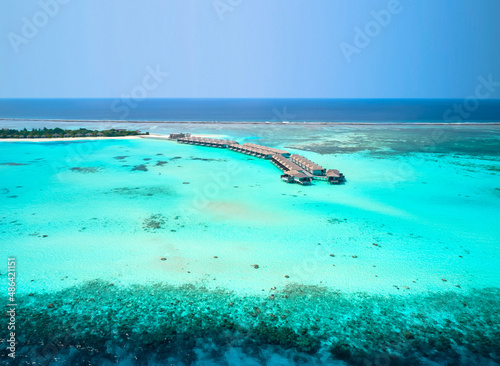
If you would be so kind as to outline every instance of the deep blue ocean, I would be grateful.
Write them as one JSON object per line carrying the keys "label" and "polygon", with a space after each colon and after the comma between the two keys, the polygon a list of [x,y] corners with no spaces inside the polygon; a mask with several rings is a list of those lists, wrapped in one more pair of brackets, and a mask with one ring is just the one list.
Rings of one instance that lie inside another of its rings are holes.
{"label": "deep blue ocean", "polygon": [[349,122],[353,123],[408,122],[440,123],[445,122],[460,123],[483,122],[500,122],[500,99],[489,100],[465,99],[460,100],[446,99],[151,99],[137,100],[118,98],[115,99],[0,99],[0,118],[9,119],[99,120],[156,121],[208,121],[231,122]]}

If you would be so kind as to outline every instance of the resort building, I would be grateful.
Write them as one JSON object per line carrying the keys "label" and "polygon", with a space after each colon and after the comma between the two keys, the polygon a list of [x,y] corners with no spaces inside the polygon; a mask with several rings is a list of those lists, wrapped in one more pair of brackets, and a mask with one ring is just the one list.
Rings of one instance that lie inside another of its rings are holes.
{"label": "resort building", "polygon": [[47,136],[46,135],[42,135],[41,138],[47,138]]}
{"label": "resort building", "polygon": [[84,135],[87,137],[93,137],[94,136],[93,133],[88,133]]}
{"label": "resort building", "polygon": [[79,133],[74,136],[76,137],[82,137],[84,136],[80,133]]}
{"label": "resort building", "polygon": [[287,151],[282,150],[265,146],[251,143],[246,143],[242,145],[255,148],[269,152],[273,155],[277,154],[285,157],[288,158],[290,157],[290,153]]}
{"label": "resort building", "polygon": [[297,154],[294,154],[290,156],[290,160],[297,164],[298,165],[306,171],[314,175],[324,176],[326,173],[326,169],[319,165],[302,156]]}
{"label": "resort building", "polygon": [[59,138],[60,136],[60,135],[56,133],[57,134],[53,134],[52,137],[53,138]]}
{"label": "resort building", "polygon": [[233,151],[256,157],[270,160],[275,166],[282,170],[281,180],[288,183],[297,183],[303,185],[311,185],[313,180],[321,180],[329,182],[331,184],[340,184],[346,181],[344,175],[334,168],[328,170],[321,166],[300,155],[296,154],[292,155],[287,151],[251,143],[240,144],[236,141],[192,136],[189,134],[179,133],[169,134],[169,139],[175,139],[180,143],[211,147],[227,148]]}
{"label": "resort building", "polygon": [[65,134],[64,137],[67,138],[72,137],[72,135],[70,134]]}
{"label": "resort building", "polygon": [[177,139],[186,137],[190,137],[192,135],[189,133],[173,133],[169,135],[169,139]]}
{"label": "resort building", "polygon": [[297,171],[288,171],[281,175],[281,179],[286,182],[289,183],[297,183],[303,185],[311,185],[311,177],[301,172]]}
{"label": "resort building", "polygon": [[303,172],[303,169],[299,166],[288,159],[281,155],[273,155],[271,161],[272,163],[280,169],[285,172],[290,171],[296,171]]}
{"label": "resort building", "polygon": [[341,184],[345,182],[345,178],[344,174],[340,173],[337,169],[330,169],[326,171],[326,175],[327,179],[330,184]]}
{"label": "resort building", "polygon": [[273,155],[273,153],[264,149],[262,149],[259,147],[255,147],[249,146],[246,144],[240,145],[236,143],[236,144],[229,145],[228,149],[235,151],[253,156],[266,159],[271,159]]}
{"label": "resort building", "polygon": [[185,136],[187,137],[178,138],[177,141],[181,143],[197,145],[222,148],[226,148],[230,145],[238,144],[238,142],[230,140],[218,139],[199,137]]}
{"label": "resort building", "polygon": [[104,136],[103,133],[100,132],[96,134],[98,135],[96,136],[100,137]]}
{"label": "resort building", "polygon": [[289,183],[297,183],[303,185],[311,185],[312,178],[311,174],[304,172],[302,168],[298,165],[281,155],[276,154],[271,159],[272,163],[285,173],[281,176],[282,181]]}

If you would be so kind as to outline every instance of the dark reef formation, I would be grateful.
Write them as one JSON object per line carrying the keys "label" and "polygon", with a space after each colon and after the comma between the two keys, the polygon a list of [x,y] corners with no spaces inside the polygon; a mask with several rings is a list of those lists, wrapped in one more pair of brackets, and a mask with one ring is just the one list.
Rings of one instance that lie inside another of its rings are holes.
{"label": "dark reef formation", "polygon": [[100,168],[98,167],[74,167],[70,169],[72,170],[70,171],[83,173],[85,174],[92,173],[96,173],[100,171]]}
{"label": "dark reef formation", "polygon": [[[210,290],[202,286],[137,285],[128,287],[97,281],[51,294],[34,293],[17,297],[17,359],[7,361],[12,365],[96,365],[121,363],[143,365],[156,364],[195,365],[266,364],[271,357],[289,361],[280,364],[329,364],[341,359],[346,365],[412,365],[434,363],[452,365],[493,364],[500,362],[500,289],[477,290],[462,294],[448,292],[401,296],[372,295],[361,293],[347,294],[318,287],[291,285],[281,291],[270,291],[260,296],[243,296],[221,290]],[[233,364],[230,360],[235,354],[248,360]],[[8,319],[4,313],[1,326],[5,330]],[[8,364],[4,356],[0,364]]]}

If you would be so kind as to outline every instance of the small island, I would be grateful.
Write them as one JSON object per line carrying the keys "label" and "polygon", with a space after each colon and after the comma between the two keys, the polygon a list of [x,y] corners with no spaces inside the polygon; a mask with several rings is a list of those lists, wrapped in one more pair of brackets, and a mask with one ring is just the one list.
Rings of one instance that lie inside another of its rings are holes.
{"label": "small island", "polygon": [[67,138],[81,138],[104,137],[123,137],[130,136],[149,135],[149,132],[143,133],[138,130],[117,129],[101,130],[91,130],[84,128],[80,128],[76,130],[56,128],[51,129],[49,128],[32,129],[31,131],[25,128],[21,130],[3,128],[0,132],[0,138],[4,139],[8,138],[21,139],[34,139]]}

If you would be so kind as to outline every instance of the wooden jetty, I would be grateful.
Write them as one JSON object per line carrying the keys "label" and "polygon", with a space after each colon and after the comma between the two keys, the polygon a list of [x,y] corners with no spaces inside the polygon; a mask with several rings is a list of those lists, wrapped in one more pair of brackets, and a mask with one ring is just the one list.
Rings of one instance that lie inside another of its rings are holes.
{"label": "wooden jetty", "polygon": [[230,140],[218,139],[200,137],[186,136],[185,137],[177,138],[176,140],[181,143],[197,145],[222,148],[226,148],[230,145],[238,144],[238,142]]}
{"label": "wooden jetty", "polygon": [[246,143],[241,145],[237,143],[230,146],[229,147],[231,150],[250,155],[266,159],[271,159],[274,155],[278,155],[287,157],[290,156],[290,153],[286,151],[255,144],[250,143]]}
{"label": "wooden jetty", "polygon": [[233,151],[269,160],[284,173],[281,176],[282,181],[289,183],[297,183],[303,185],[311,185],[312,180],[317,180],[326,181],[331,184],[341,184],[345,182],[345,176],[336,169],[327,169],[298,154],[291,155],[288,151],[278,149],[251,143],[239,144],[238,141],[191,136],[190,134],[178,133],[168,135],[170,139],[174,139],[180,143],[229,149]]}
{"label": "wooden jetty", "polygon": [[251,143],[246,143],[242,145],[245,146],[251,147],[270,152],[273,155],[281,155],[287,158],[291,157],[290,156],[290,153],[287,151],[282,150],[265,146]]}

